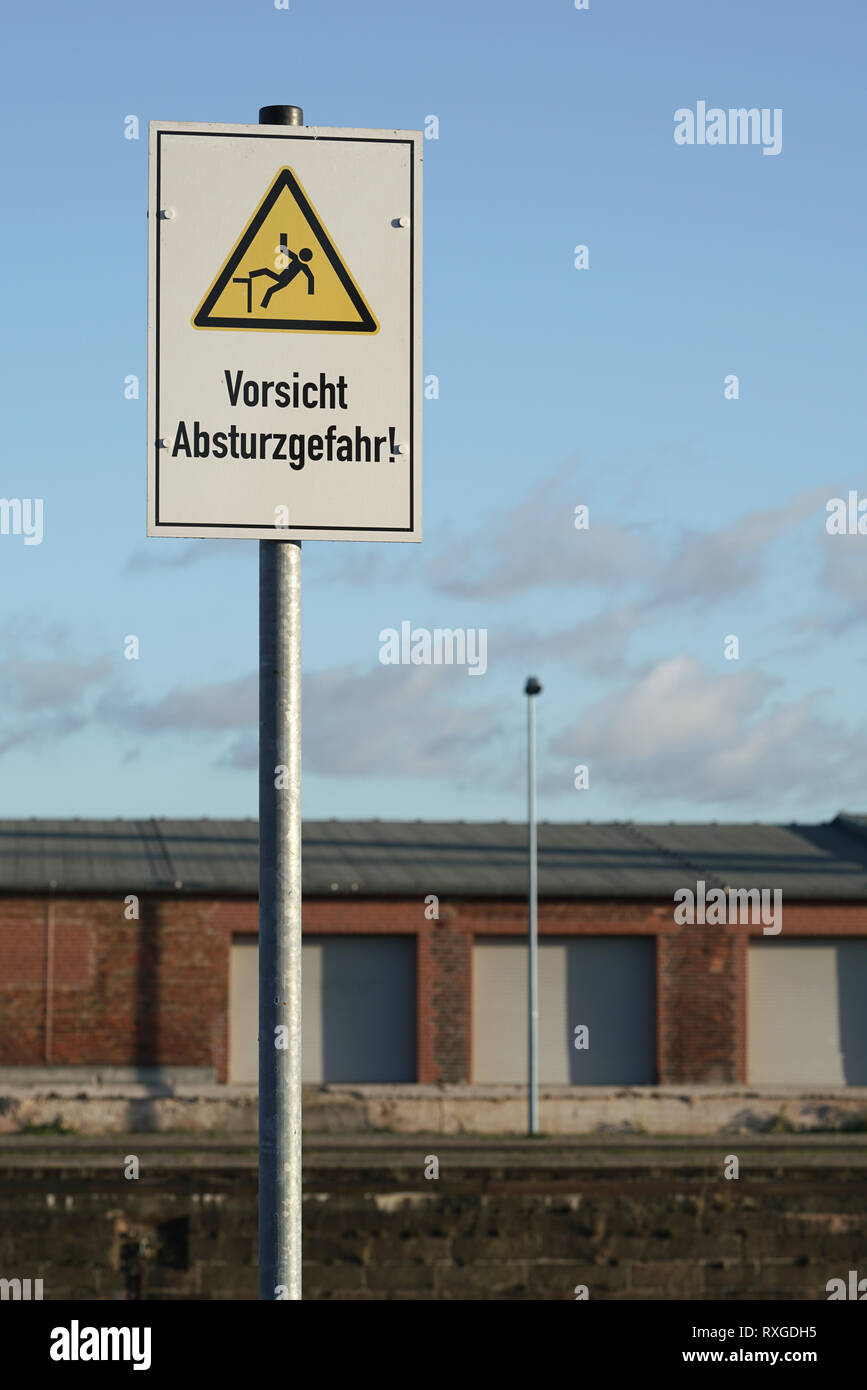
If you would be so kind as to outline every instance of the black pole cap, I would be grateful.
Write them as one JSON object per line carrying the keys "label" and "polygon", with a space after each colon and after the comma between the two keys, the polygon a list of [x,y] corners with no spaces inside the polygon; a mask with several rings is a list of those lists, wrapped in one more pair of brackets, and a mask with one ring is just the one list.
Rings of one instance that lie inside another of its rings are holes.
{"label": "black pole cap", "polygon": [[269,105],[259,108],[259,124],[288,125],[303,125],[303,108],[291,105]]}
{"label": "black pole cap", "polygon": [[532,676],[527,679],[525,687],[524,693],[528,695],[535,695],[541,692],[542,687],[537,677]]}

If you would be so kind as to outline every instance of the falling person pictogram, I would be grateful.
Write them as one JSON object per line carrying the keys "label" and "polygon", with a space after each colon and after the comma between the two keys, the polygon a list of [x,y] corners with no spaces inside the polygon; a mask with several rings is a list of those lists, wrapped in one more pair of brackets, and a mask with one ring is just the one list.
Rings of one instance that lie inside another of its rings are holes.
{"label": "falling person pictogram", "polygon": [[307,277],[307,294],[313,296],[315,287],[315,277],[307,264],[312,258],[313,252],[305,246],[297,253],[288,248],[286,234],[280,233],[280,255],[290,263],[279,273],[267,268],[252,270],[248,276],[233,277],[233,283],[245,283],[247,287],[247,312],[252,313],[252,302],[253,280],[264,275],[275,281],[266,291],[260,303],[260,307],[267,309],[271,297],[279,290],[287,287],[300,272]]}

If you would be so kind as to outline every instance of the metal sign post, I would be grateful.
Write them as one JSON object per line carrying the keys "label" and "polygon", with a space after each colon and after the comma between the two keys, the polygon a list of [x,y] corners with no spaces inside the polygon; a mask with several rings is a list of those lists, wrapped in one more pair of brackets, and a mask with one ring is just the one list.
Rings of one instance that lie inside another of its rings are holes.
{"label": "metal sign post", "polygon": [[148,536],[258,539],[260,543],[259,703],[259,1185],[260,1299],[301,1299],[301,542],[308,540],[421,541],[421,131],[306,127],[298,106],[265,106],[257,126],[150,121],[148,276]]}
{"label": "metal sign post", "polygon": [[[301,969],[302,965],[301,670],[301,542],[259,540],[259,1086],[259,1300],[301,1299],[302,1241]],[[304,124],[300,107],[263,107],[258,115],[262,124]]]}

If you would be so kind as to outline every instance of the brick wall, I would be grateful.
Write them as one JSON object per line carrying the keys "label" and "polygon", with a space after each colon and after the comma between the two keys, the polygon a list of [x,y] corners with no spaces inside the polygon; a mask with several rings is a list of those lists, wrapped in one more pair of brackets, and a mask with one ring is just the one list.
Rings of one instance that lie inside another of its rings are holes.
{"label": "brick wall", "polygon": [[180,899],[142,900],[140,921],[126,921],[123,901],[80,897],[49,903],[48,899],[5,900],[0,907],[0,1065],[74,1064],[211,1066],[222,1035],[220,1020],[225,1019],[228,1001],[229,936],[213,902]]}
{"label": "brick wall", "polygon": [[[232,935],[256,933],[256,902],[170,896],[142,898],[138,922],[125,919],[123,900],[95,896],[57,899],[8,896],[0,900],[0,1065],[160,1065],[214,1067],[219,1080],[226,1080],[229,955]],[[670,904],[608,901],[542,902],[540,935],[651,935],[657,938],[658,1081],[665,1084],[744,1083],[745,1073],[746,956],[749,936],[761,937],[761,928],[676,926]],[[417,936],[418,1081],[460,1083],[470,1079],[472,942],[487,935],[525,935],[526,904],[514,901],[440,900],[438,921],[426,918],[424,899],[375,901],[343,896],[304,902],[305,933],[409,934]],[[867,904],[786,905],[784,935],[867,935]]]}

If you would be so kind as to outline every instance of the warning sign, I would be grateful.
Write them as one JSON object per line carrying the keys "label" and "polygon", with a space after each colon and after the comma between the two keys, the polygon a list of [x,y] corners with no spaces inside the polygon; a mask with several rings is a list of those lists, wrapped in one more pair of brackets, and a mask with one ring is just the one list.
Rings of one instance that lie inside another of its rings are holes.
{"label": "warning sign", "polygon": [[223,125],[156,121],[150,123],[148,439],[148,535],[276,540],[421,541],[422,285],[422,133],[417,131]]}
{"label": "warning sign", "polygon": [[192,318],[194,328],[321,333],[378,333],[379,325],[292,168],[284,166],[274,180]]}

